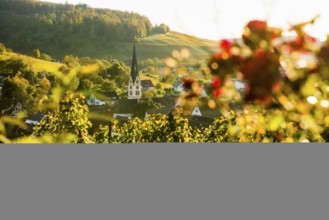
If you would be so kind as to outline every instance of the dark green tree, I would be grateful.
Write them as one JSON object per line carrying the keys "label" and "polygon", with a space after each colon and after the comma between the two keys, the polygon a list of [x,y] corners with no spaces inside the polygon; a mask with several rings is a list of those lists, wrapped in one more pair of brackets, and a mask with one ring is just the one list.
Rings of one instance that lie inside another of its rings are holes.
{"label": "dark green tree", "polygon": [[92,89],[93,85],[93,82],[88,79],[80,79],[78,88],[76,89],[79,91],[87,91],[91,89]]}
{"label": "dark green tree", "polygon": [[114,60],[110,67],[105,70],[104,70],[102,75],[104,75],[108,78],[115,81],[115,82],[118,87],[123,87],[121,86],[127,85],[129,78],[129,69],[124,63],[117,60]]}
{"label": "dark green tree", "polygon": [[5,76],[9,76],[14,77],[20,70],[20,72],[24,72],[27,71],[27,65],[20,59],[11,59],[7,60],[0,60],[0,75]]}

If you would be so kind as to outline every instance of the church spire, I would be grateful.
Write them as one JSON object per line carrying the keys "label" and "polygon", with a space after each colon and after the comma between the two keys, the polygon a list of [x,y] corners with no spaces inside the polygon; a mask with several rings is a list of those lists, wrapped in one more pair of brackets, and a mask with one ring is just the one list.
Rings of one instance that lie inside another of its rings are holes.
{"label": "church spire", "polygon": [[136,80],[136,79],[139,74],[138,73],[138,67],[136,54],[135,43],[133,46],[133,55],[132,59],[131,72],[131,77],[134,84]]}
{"label": "church spire", "polygon": [[128,87],[128,99],[140,99],[142,96],[142,89],[141,82],[139,77],[138,66],[137,61],[135,43],[133,46],[133,54],[131,68],[131,74]]}

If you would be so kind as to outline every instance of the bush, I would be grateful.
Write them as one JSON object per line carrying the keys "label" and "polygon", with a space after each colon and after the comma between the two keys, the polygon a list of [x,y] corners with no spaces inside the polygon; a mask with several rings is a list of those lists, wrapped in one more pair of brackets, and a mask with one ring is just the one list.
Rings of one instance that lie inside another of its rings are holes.
{"label": "bush", "polygon": [[153,91],[144,91],[142,94],[142,98],[145,99],[151,98],[155,97],[155,95]]}
{"label": "bush", "polygon": [[0,53],[5,52],[6,52],[6,49],[3,43],[0,43]]}

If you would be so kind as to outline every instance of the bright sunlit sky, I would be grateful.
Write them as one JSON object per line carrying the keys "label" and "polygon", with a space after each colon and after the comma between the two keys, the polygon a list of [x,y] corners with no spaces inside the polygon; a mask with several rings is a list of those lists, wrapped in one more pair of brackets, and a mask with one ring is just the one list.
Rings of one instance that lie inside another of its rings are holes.
{"label": "bright sunlit sky", "polygon": [[49,2],[76,4],[84,3],[92,7],[101,8],[107,8],[128,11],[132,11],[147,16],[153,24],[166,23],[172,30],[204,38],[216,40],[223,38],[240,37],[241,35],[243,26],[251,19],[266,19],[271,26],[287,28],[289,24],[295,24],[295,23],[308,20],[318,14],[321,16],[313,27],[307,29],[309,33],[316,37],[322,38],[329,33],[329,16],[326,0],[244,0],[105,0],[45,0]]}

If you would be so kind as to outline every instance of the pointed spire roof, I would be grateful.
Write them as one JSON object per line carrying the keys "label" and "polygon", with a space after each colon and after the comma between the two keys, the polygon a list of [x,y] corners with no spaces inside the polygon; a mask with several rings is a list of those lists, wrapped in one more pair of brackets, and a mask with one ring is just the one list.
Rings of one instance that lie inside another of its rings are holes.
{"label": "pointed spire roof", "polygon": [[131,72],[131,76],[133,83],[135,82],[138,75],[140,74],[138,74],[139,70],[138,72],[138,67],[136,54],[135,43],[133,46],[133,55],[132,59]]}

